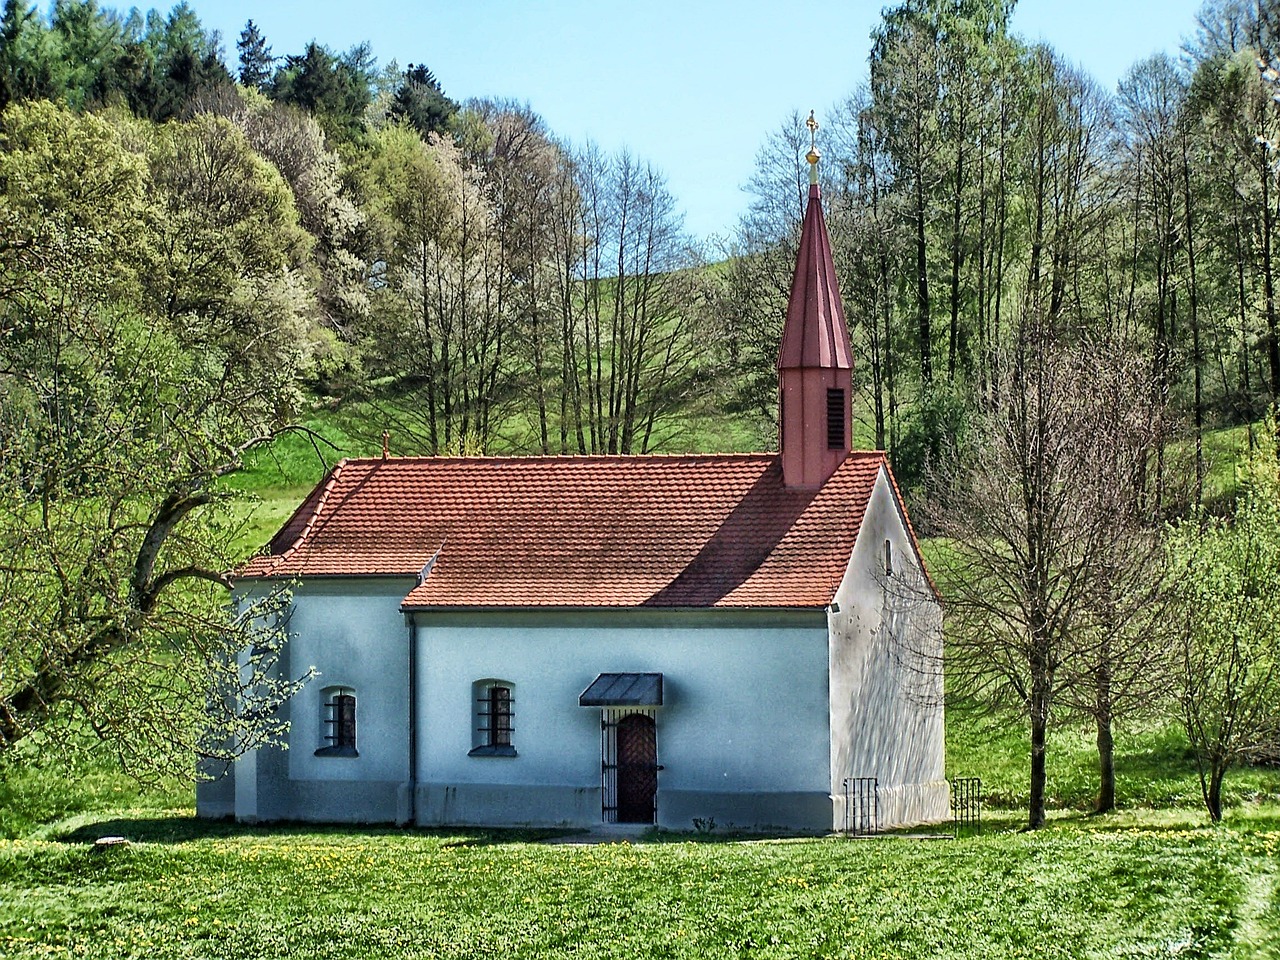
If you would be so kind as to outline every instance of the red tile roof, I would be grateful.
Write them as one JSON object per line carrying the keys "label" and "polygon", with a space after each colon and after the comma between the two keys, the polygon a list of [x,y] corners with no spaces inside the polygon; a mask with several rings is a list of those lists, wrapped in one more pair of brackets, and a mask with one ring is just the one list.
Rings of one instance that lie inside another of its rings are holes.
{"label": "red tile roof", "polygon": [[244,578],[329,576],[416,575],[439,552],[428,576],[406,597],[405,608],[545,606],[663,607],[819,607],[830,603],[846,568],[874,484],[887,459],[878,453],[852,453],[819,491],[786,489],[776,454],[583,457],[471,458],[399,458],[342,461],[309,497],[266,548],[238,572]]}

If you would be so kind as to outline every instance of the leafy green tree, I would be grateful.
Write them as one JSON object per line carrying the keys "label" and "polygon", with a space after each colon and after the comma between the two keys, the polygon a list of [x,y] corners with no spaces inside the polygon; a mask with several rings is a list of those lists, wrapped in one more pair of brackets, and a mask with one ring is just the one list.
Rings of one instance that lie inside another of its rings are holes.
{"label": "leafy green tree", "polygon": [[460,151],[449,141],[424,142],[413,129],[393,124],[371,135],[371,148],[359,176],[370,233],[370,261],[378,265],[370,315],[363,337],[366,361],[374,372],[387,379],[394,397],[405,401],[408,414],[397,424],[397,433],[427,452],[488,448],[501,417],[494,414],[510,378],[512,358],[502,349],[512,330],[507,298],[510,291],[509,275],[496,245],[494,209],[482,190],[479,175],[464,168]]}
{"label": "leafy green tree", "polygon": [[311,250],[312,239],[300,226],[292,195],[276,169],[255,153],[240,132],[227,120],[203,113],[185,123],[172,123],[155,130],[149,154],[150,262],[141,283],[145,308],[162,318],[183,347],[199,357],[212,381],[250,396],[280,394],[281,386],[290,385],[309,351],[308,334],[314,303],[304,272]]}
{"label": "leafy green tree", "polygon": [[247,142],[260,156],[274,165],[291,189],[300,224],[313,238],[312,252],[304,266],[310,286],[316,290],[320,320],[313,333],[317,340],[315,375],[326,389],[338,387],[350,358],[347,347],[355,335],[353,327],[367,315],[369,290],[367,268],[359,246],[365,221],[344,180],[344,165],[315,118],[294,106],[272,102],[245,89],[227,88],[200,100],[200,109],[226,118],[242,132]]}
{"label": "leafy green tree", "polygon": [[1170,541],[1171,560],[1180,573],[1178,585],[1184,613],[1184,629],[1179,647],[1182,720],[1197,762],[1204,803],[1213,822],[1222,818],[1222,785],[1227,772],[1238,763],[1275,757],[1280,750],[1280,486],[1275,455],[1261,452],[1241,470],[1241,493],[1229,522],[1194,518],[1175,526]]}
{"label": "leafy green tree", "polygon": [[[60,738],[81,729],[102,737],[133,772],[190,773],[193,754],[222,760],[282,733],[271,712],[298,684],[270,672],[283,642],[282,628],[258,631],[263,615],[280,615],[280,605],[234,613],[227,606],[225,570],[233,565],[236,522],[217,478],[236,468],[244,450],[270,436],[288,414],[289,390],[243,373],[253,360],[251,330],[222,342],[203,333],[220,317],[248,314],[197,309],[157,310],[156,290],[143,288],[165,261],[163,246],[183,239],[153,229],[158,206],[147,161],[134,149],[137,131],[94,115],[77,115],[46,102],[11,105],[0,118],[0,488],[0,597],[13,615],[0,643],[0,757],[38,731],[46,755],[72,748]],[[201,303],[170,275],[161,278],[183,305]],[[197,142],[201,128],[175,128],[171,134],[184,150]],[[162,191],[173,192],[184,181],[172,173]],[[223,222],[239,243],[253,238]],[[242,671],[235,655],[254,650]],[[213,186],[188,174],[193,189]],[[260,287],[231,293],[254,298]]]}

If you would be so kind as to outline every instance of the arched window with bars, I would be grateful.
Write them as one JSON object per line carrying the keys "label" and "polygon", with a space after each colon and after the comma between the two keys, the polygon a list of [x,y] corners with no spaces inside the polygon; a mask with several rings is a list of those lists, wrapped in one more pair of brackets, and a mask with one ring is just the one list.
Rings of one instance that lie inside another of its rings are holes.
{"label": "arched window with bars", "polygon": [[322,689],[321,726],[322,746],[315,751],[315,756],[333,756],[358,757],[357,742],[357,700],[354,688],[343,685],[334,685]]}
{"label": "arched window with bars", "polygon": [[473,746],[469,756],[487,756],[516,757],[517,753],[513,743],[515,707],[514,684],[508,681],[495,679],[476,681],[472,686],[473,716]]}

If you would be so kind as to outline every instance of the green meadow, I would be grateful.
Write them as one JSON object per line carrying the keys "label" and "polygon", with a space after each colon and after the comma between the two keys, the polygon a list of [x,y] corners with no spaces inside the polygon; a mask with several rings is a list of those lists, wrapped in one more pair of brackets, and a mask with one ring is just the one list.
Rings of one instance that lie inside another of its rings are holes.
{"label": "green meadow", "polygon": [[[0,954],[9,957],[85,956],[111,958],[260,957],[467,958],[499,954],[511,957],[869,957],[901,958],[1280,957],[1280,818],[1239,813],[1212,829],[1192,811],[1096,819],[1061,815],[1040,833],[1017,832],[1012,817],[990,818],[982,833],[953,839],[886,837],[873,839],[707,840],[658,835],[639,843],[549,844],[532,834],[301,828],[245,828],[195,823],[186,815],[75,818],[37,836],[0,841]],[[132,835],[133,844],[96,852],[90,841],[102,832]]]}
{"label": "green meadow", "polygon": [[[1158,728],[1122,731],[1116,744],[1122,809],[1102,817],[1088,814],[1093,778],[1091,745],[1085,728],[1066,726],[1050,743],[1051,820],[1043,831],[1022,832],[1026,753],[1019,725],[958,707],[949,712],[949,774],[984,778],[982,827],[953,836],[948,824],[913,836],[773,838],[661,833],[593,845],[567,843],[554,831],[435,831],[288,825],[248,826],[194,820],[190,784],[174,782],[142,788],[90,756],[77,769],[39,764],[5,770],[0,804],[0,957],[201,958],[255,957],[464,958],[492,955],[537,958],[753,957],[1280,958],[1280,768],[1241,768],[1229,777],[1227,819],[1212,827],[1200,806],[1194,766],[1177,731]],[[130,845],[97,850],[95,839],[124,836]]]}
{"label": "green meadow", "polygon": [[[1027,790],[1026,733],[1020,720],[955,703],[948,709],[948,775],[982,777],[984,803],[982,829],[953,836],[946,824],[922,836],[771,838],[659,833],[594,845],[566,843],[555,833],[232,825],[194,820],[191,784],[173,781],[140,787],[88,747],[74,761],[43,762],[38,742],[26,745],[0,775],[0,957],[186,958],[349,957],[355,958],[594,957],[1088,958],[1107,957],[1280,958],[1280,767],[1246,767],[1232,772],[1226,786],[1227,818],[1214,828],[1203,813],[1193,759],[1179,729],[1155,723],[1127,723],[1117,734],[1118,811],[1098,818],[1088,813],[1096,782],[1091,728],[1081,723],[1056,728],[1049,744],[1050,825],[1034,834],[1020,830]],[[338,456],[375,454],[374,444],[347,431],[339,417],[318,415],[307,424],[333,448],[296,433],[259,452],[233,482],[244,494],[241,545],[246,552],[264,542]],[[1245,437],[1237,431],[1212,435],[1211,500],[1231,497],[1233,461]],[[92,841],[108,834],[126,837],[130,844],[98,850]]]}

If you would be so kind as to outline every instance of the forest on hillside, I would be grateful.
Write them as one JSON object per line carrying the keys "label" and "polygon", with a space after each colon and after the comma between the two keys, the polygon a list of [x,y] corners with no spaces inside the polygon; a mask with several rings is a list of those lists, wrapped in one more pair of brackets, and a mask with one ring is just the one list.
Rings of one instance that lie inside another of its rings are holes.
{"label": "forest on hillside", "polygon": [[[318,40],[281,54],[250,20],[230,51],[185,2],[166,13],[119,13],[89,0],[57,0],[45,16],[25,0],[4,0],[0,43],[0,602],[25,611],[0,638],[0,753],[67,711],[112,745],[125,765],[175,764],[233,736],[250,746],[279,732],[247,723],[296,689],[271,671],[284,634],[250,640],[261,613],[226,617],[235,523],[223,478],[314,409],[355,411],[372,436],[391,429],[396,453],[633,453],[775,445],[776,357],[807,188],[809,133],[799,112],[763,134],[749,209],[724,251],[696,247],[660,170],[638,157],[567,141],[525,104],[451,98],[426,64],[380,65],[366,44],[337,53]],[[1280,239],[1280,6],[1242,0],[1209,0],[1187,31],[1186,53],[1137,62],[1113,92],[1008,28],[1014,0],[906,0],[886,9],[871,38],[868,79],[820,123],[822,191],[857,361],[861,440],[888,450],[922,531],[944,544],[933,571],[949,602],[949,674],[957,688],[1022,711],[1033,737],[1032,825],[1043,819],[1044,733],[1054,709],[1097,720],[1105,799],[1111,724],[1126,711],[1164,702],[1176,675],[1226,711],[1240,706],[1237,666],[1253,662],[1251,702],[1276,703],[1280,646],[1266,597],[1280,597],[1273,554],[1276,489],[1265,468],[1242,474],[1240,503],[1205,502],[1208,431],[1238,425],[1260,452],[1275,452],[1280,379],[1276,276]],[[1215,745],[1206,784],[1258,744]],[[224,667],[246,646],[262,654],[252,677]],[[1217,574],[1170,582],[1171,550],[1183,569]],[[1277,741],[1275,711],[1249,728]],[[1264,645],[1222,650],[1224,635]],[[1235,511],[1231,529],[1211,519]]]}
{"label": "forest on hillside", "polygon": [[[366,44],[338,54],[319,42],[279,56],[251,20],[229,52],[189,6],[123,15],[88,0],[57,0],[46,19],[23,0],[7,0],[0,24],[0,101],[10,165],[41,149],[21,132],[48,100],[68,143],[85,139],[141,177],[136,249],[115,252],[147,261],[131,294],[181,339],[218,328],[272,350],[278,379],[302,398],[376,402],[403,452],[640,452],[688,447],[690,416],[736,422],[741,444],[773,446],[774,362],[805,194],[808,134],[798,113],[767,135],[750,188],[755,201],[725,250],[694,249],[661,172],[637,157],[566,142],[524,104],[451,100],[426,65],[379,65]],[[1134,65],[1114,93],[1008,30],[1013,0],[910,1],[886,11],[872,38],[868,81],[822,121],[823,191],[856,351],[868,442],[887,450],[910,488],[941,441],[963,435],[968,414],[998,402],[1010,346],[1030,318],[1053,328],[1054,340],[1099,341],[1148,367],[1147,416],[1155,445],[1273,413],[1280,374],[1275,297],[1277,76],[1273,64],[1277,13],[1272,5],[1212,0],[1188,29],[1185,57],[1157,56]],[[183,250],[203,247],[202,227],[226,241],[236,229],[254,235],[271,254],[234,248],[223,262],[182,263]],[[259,205],[222,200],[284,188],[270,223]],[[40,187],[10,171],[4,189],[38,205]],[[44,175],[79,177],[61,153]]]}

